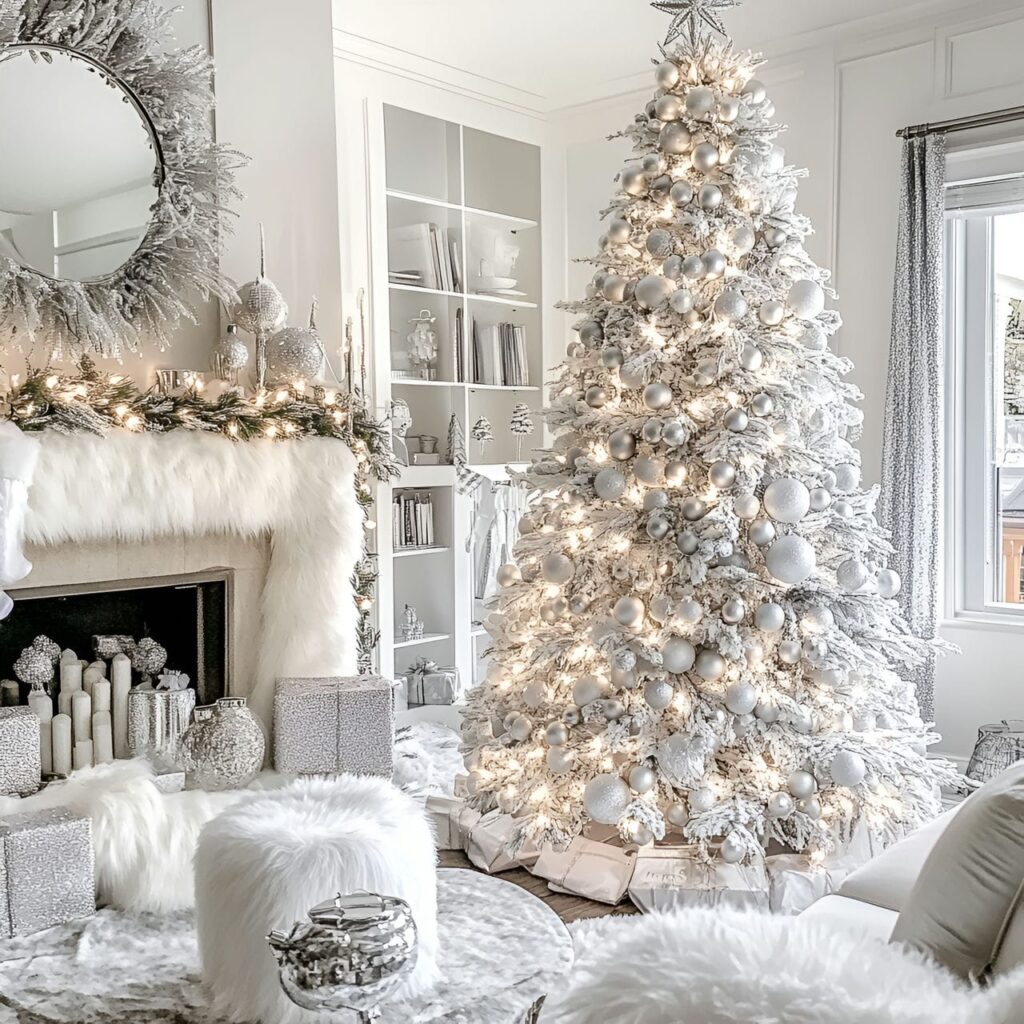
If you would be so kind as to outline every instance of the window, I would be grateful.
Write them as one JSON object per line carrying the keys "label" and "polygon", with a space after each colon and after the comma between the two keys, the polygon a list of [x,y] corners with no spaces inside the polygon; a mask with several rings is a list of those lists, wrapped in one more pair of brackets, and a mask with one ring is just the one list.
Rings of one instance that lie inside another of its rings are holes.
{"label": "window", "polygon": [[947,328],[948,346],[947,417],[947,551],[947,612],[951,616],[1017,620],[1024,625],[1024,176],[1011,176],[961,183],[947,187]]}

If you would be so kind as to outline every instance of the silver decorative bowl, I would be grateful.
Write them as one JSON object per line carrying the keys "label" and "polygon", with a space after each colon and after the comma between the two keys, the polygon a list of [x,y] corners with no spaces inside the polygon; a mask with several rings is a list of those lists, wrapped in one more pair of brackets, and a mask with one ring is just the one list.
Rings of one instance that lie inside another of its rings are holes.
{"label": "silver decorative bowl", "polygon": [[416,927],[408,903],[398,898],[362,892],[335,897],[308,910],[309,923],[297,922],[289,931],[273,930],[267,937],[277,961],[283,991],[292,1002],[306,1010],[332,1012],[345,1009],[357,1011],[366,1022],[379,1016],[379,1004],[386,1001],[415,967],[418,951]]}

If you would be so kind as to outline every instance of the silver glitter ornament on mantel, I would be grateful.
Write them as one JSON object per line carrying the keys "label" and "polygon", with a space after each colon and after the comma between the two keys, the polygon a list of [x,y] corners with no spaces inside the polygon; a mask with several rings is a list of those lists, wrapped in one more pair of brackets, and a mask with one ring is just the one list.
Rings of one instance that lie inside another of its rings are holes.
{"label": "silver glitter ornament on mantel", "polygon": [[273,380],[287,381],[298,380],[308,381],[320,378],[325,356],[324,348],[317,332],[316,321],[317,301],[313,299],[307,328],[286,327],[271,338],[268,347],[268,372]]}
{"label": "silver glitter ornament on mantel", "polygon": [[297,922],[289,931],[273,930],[267,937],[277,962],[283,991],[292,1002],[303,1009],[323,1013],[354,1010],[361,1024],[380,1018],[380,1006],[414,970],[418,957],[418,933],[409,904],[400,898],[359,892],[323,902],[307,911],[311,923]]}
{"label": "silver glitter ornament on mantel", "polygon": [[233,386],[237,385],[240,372],[249,364],[250,355],[248,347],[239,335],[237,324],[229,323],[224,336],[213,349],[211,368],[219,379],[226,380]]}
{"label": "silver glitter ornament on mantel", "polygon": [[256,342],[256,386],[260,389],[265,388],[268,365],[267,360],[267,345],[269,337],[285,325],[288,314],[288,306],[277,287],[266,276],[266,260],[264,228],[260,224],[260,269],[258,277],[239,288],[239,301],[233,312],[232,318],[241,329],[255,336]]}
{"label": "silver glitter ornament on mantel", "polygon": [[256,777],[262,767],[267,740],[260,722],[249,708],[245,697],[219,698],[216,704],[196,708],[193,722],[181,740],[181,759],[190,781],[200,788],[211,791],[243,788]]}

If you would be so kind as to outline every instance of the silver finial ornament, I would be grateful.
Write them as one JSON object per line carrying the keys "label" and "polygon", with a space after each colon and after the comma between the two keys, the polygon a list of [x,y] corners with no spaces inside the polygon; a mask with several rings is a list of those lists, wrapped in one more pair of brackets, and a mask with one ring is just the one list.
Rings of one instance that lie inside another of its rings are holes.
{"label": "silver finial ornament", "polygon": [[665,42],[670,43],[682,35],[685,28],[688,34],[690,43],[695,45],[704,25],[723,36],[727,34],[719,12],[737,6],[740,0],[656,0],[651,6],[673,16]]}
{"label": "silver finial ornament", "polygon": [[307,328],[286,327],[271,338],[268,347],[268,370],[274,380],[290,380],[299,379],[307,381],[320,377],[325,354],[316,326],[317,300],[313,298]]}
{"label": "silver finial ornament", "polygon": [[264,227],[260,224],[260,270],[257,279],[242,286],[239,292],[240,300],[233,312],[233,320],[243,330],[254,335],[256,339],[256,364],[257,386],[261,389],[265,386],[267,367],[267,343],[271,334],[283,327],[287,320],[288,306],[277,287],[266,276],[266,257]]}

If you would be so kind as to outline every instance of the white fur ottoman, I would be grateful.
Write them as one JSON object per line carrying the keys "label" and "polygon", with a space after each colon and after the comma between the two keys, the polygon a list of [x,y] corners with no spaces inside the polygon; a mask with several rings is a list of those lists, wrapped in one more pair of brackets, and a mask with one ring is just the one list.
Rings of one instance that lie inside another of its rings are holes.
{"label": "white fur ottoman", "polygon": [[213,1014],[234,1022],[260,1021],[264,1024],[295,1024],[323,1020],[321,1015],[298,1009],[281,992],[275,961],[266,940],[267,932],[305,919],[308,908],[337,894],[362,890],[399,897],[409,902],[419,933],[418,965],[396,997],[418,995],[437,981],[437,943],[435,854],[430,827],[421,806],[386,780],[346,775],[331,779],[301,780],[283,789],[246,798],[207,824],[201,833],[195,860],[197,929],[203,977],[211,992]]}

